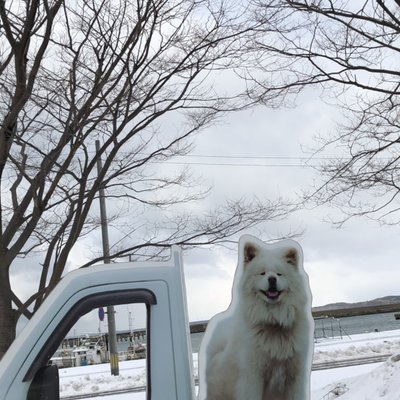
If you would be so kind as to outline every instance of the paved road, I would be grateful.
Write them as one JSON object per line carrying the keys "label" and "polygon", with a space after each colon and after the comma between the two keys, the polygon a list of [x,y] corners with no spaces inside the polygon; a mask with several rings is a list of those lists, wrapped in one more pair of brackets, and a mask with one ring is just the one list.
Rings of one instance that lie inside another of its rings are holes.
{"label": "paved road", "polygon": [[314,371],[328,369],[336,368],[340,368],[358,365],[368,364],[382,362],[386,361],[392,354],[387,354],[385,355],[379,355],[375,356],[363,357],[353,359],[345,360],[337,360],[328,362],[318,363],[313,364],[312,369]]}

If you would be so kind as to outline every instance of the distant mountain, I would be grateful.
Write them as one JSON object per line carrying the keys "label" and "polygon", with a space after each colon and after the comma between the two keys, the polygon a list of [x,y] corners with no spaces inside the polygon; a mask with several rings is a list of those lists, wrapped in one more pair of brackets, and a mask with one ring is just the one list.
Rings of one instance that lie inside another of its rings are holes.
{"label": "distant mountain", "polygon": [[313,307],[313,311],[323,311],[339,309],[355,308],[362,307],[369,307],[385,305],[396,304],[400,304],[400,296],[386,296],[383,297],[367,301],[351,303],[341,302],[328,304],[323,306]]}

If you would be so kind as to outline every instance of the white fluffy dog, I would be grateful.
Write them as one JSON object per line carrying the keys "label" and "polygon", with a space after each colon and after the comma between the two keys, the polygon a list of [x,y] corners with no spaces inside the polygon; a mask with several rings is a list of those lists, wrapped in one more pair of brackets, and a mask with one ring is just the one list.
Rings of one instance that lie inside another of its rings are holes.
{"label": "white fluffy dog", "polygon": [[200,400],[310,400],[310,380],[313,346],[313,332],[314,324],[311,312],[311,295],[307,275],[303,268],[303,258],[301,246],[293,240],[286,240],[271,244],[267,244],[247,234],[239,239],[239,258],[232,293],[232,302],[227,310],[211,319],[206,331],[199,354]]}

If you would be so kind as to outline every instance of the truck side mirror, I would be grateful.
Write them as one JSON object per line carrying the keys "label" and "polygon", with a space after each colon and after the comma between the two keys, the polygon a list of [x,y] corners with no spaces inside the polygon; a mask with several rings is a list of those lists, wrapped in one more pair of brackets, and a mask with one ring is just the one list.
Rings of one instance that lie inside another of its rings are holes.
{"label": "truck side mirror", "polygon": [[35,375],[30,386],[28,393],[27,400],[59,400],[59,376],[58,367],[55,365],[48,365],[39,369]]}

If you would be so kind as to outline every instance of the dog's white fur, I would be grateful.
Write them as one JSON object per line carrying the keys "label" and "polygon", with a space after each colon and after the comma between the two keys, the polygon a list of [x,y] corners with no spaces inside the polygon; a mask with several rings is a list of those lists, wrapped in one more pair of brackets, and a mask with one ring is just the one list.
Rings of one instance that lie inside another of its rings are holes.
{"label": "dog's white fur", "polygon": [[[208,325],[199,354],[199,371],[200,385],[199,400],[310,400],[310,379],[313,345],[313,332],[314,324],[311,312],[311,294],[308,281],[308,277],[303,268],[303,256],[301,246],[293,240],[286,240],[271,244],[267,244],[250,235],[243,235],[239,241],[239,258],[232,293],[232,302],[227,310],[211,319]],[[271,288],[270,282],[275,280],[277,285]]]}

